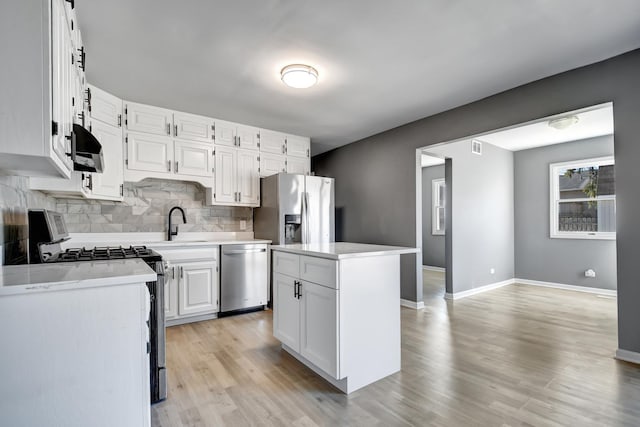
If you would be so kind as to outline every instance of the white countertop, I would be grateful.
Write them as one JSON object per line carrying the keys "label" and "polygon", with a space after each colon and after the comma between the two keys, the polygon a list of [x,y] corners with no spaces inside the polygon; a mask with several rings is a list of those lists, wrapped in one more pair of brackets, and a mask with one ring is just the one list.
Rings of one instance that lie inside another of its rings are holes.
{"label": "white countertop", "polygon": [[297,254],[306,255],[338,260],[350,258],[380,256],[416,253],[419,251],[417,248],[379,245],[345,242],[334,242],[332,243],[298,244],[278,245],[272,246],[272,249]]}
{"label": "white countertop", "polygon": [[141,259],[129,259],[125,260],[68,262],[7,266],[0,267],[0,296],[23,294],[31,292],[41,292],[117,285],[126,284],[143,283],[157,280],[157,274]]}
{"label": "white countertop", "polygon": [[63,249],[75,247],[116,246],[146,245],[152,248],[159,248],[166,249],[182,247],[204,247],[218,245],[262,243],[269,244],[271,240],[253,239],[253,232],[181,232],[171,241],[166,240],[167,236],[166,233],[151,232],[131,232],[127,233],[70,233],[71,239],[62,245]]}

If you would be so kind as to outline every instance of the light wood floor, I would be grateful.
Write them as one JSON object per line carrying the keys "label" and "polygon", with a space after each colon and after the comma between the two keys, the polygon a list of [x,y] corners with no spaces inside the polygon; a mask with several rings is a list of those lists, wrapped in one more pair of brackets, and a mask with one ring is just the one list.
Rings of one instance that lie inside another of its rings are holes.
{"label": "light wood floor", "polygon": [[247,425],[298,426],[329,425],[378,426],[640,426],[640,371],[637,366],[614,360],[612,356],[617,346],[615,299],[574,292],[520,285],[513,285],[453,302],[436,297],[426,299],[426,308],[420,311],[402,308],[402,371],[346,397],[283,351],[272,335],[272,317],[269,311],[173,327],[167,330],[169,399],[151,408],[154,426],[243,426]]}

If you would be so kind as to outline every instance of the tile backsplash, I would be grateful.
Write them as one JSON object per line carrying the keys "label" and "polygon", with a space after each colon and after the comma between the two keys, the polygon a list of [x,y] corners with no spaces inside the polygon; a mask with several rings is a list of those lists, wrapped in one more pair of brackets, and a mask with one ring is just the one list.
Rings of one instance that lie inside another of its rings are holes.
{"label": "tile backsplash", "polygon": [[[167,214],[171,207],[178,206],[184,208],[187,218],[187,224],[181,224],[182,220],[179,213],[175,213],[175,223],[179,225],[181,231],[203,232],[230,231],[253,231],[253,209],[244,207],[206,206],[204,190],[200,185],[188,182],[149,179],[136,183],[124,183],[124,202],[99,201],[80,199],[57,199],[38,191],[29,190],[28,177],[10,176],[0,176],[0,247],[3,253],[2,264],[8,259],[18,259],[20,254],[26,251],[28,231],[27,226],[27,209],[32,208],[44,208],[62,212],[70,232],[165,232],[167,228]],[[241,221],[246,221],[246,228],[241,229]]]}
{"label": "tile backsplash", "polygon": [[[55,199],[55,210],[63,214],[70,233],[79,232],[163,232],[167,230],[167,214],[173,206],[183,207],[187,217],[187,224],[183,224],[180,212],[174,212],[174,224],[178,224],[181,231],[197,232],[236,231],[252,231],[253,209],[246,207],[206,206],[204,190],[200,185],[189,182],[148,179],[135,183],[124,183],[124,202],[115,202],[78,199]],[[246,221],[246,228],[241,230],[241,221]]]}

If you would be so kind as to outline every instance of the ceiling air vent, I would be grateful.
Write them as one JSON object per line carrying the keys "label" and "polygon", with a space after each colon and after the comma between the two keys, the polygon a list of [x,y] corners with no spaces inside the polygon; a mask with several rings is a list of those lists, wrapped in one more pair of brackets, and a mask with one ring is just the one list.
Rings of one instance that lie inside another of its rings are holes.
{"label": "ceiling air vent", "polygon": [[474,139],[471,142],[471,149],[472,153],[479,155],[482,155],[482,142]]}

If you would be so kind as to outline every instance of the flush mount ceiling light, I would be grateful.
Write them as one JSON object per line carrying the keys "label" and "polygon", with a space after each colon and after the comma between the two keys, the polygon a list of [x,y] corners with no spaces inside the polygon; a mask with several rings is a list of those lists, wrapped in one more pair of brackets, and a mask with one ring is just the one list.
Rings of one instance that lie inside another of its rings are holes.
{"label": "flush mount ceiling light", "polygon": [[318,73],[316,69],[308,65],[300,64],[292,64],[284,67],[281,71],[281,81],[288,86],[294,88],[308,88],[313,86],[317,83],[318,77]]}
{"label": "flush mount ceiling light", "polygon": [[579,118],[574,115],[553,119],[548,121],[548,126],[558,130],[563,130],[569,127],[574,125],[579,122]]}

